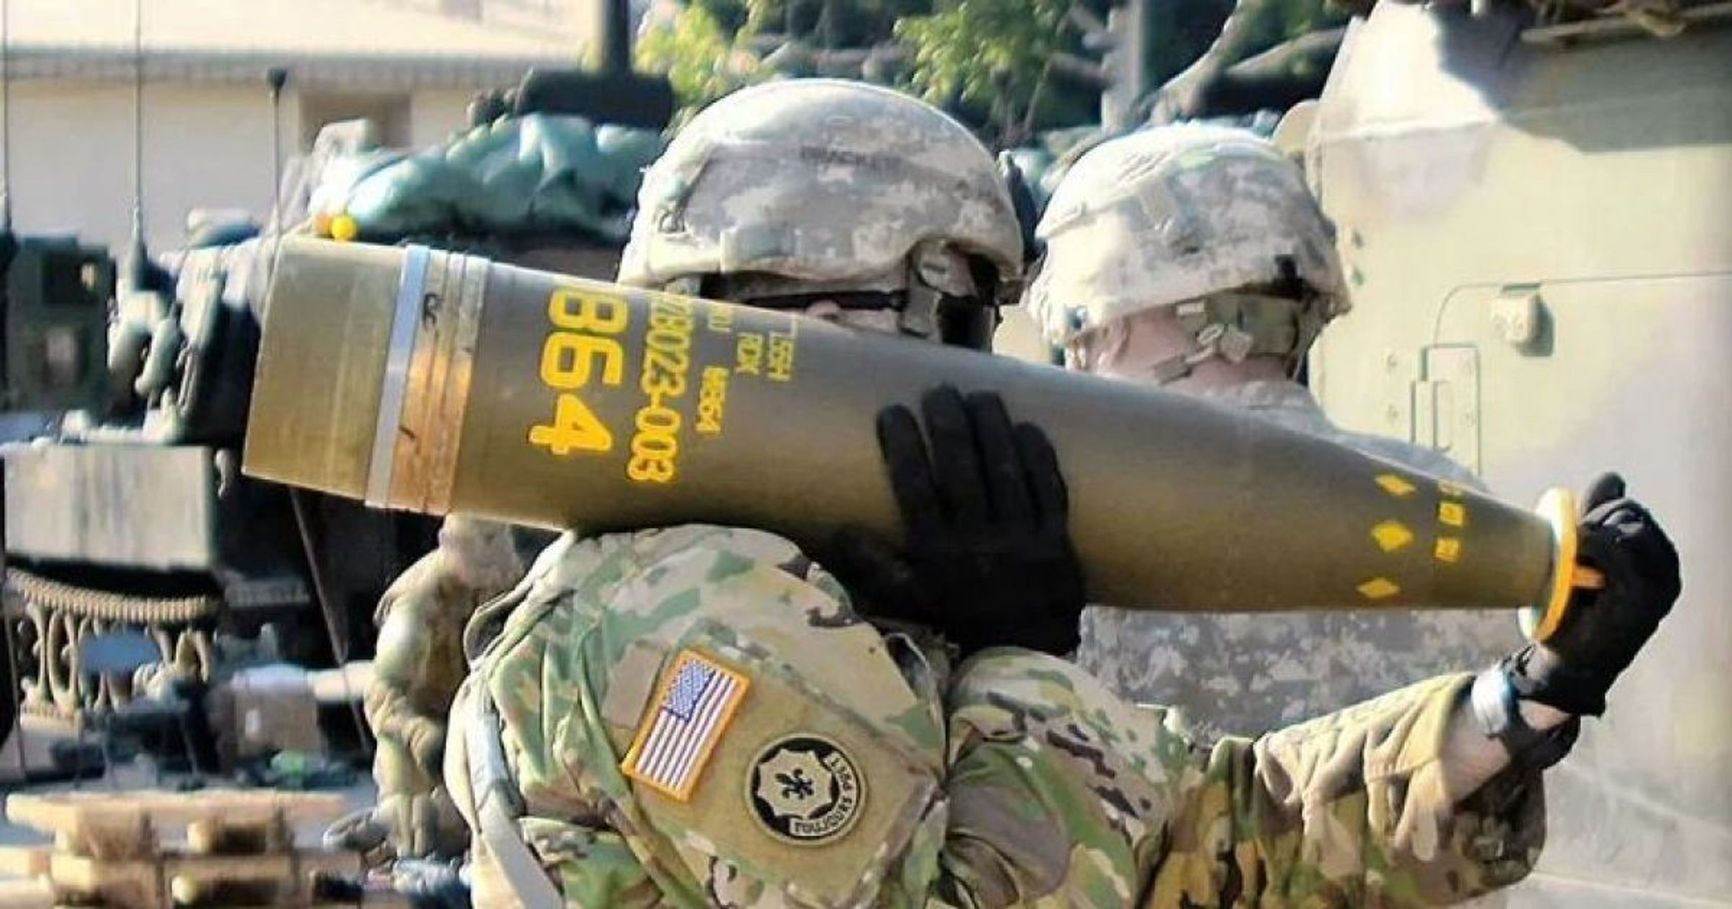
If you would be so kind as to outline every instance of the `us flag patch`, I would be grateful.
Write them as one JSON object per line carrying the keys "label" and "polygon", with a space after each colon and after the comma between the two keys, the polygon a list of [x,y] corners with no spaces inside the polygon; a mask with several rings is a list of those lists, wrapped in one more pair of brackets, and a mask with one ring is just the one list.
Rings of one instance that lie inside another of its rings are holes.
{"label": "us flag patch", "polygon": [[682,802],[687,800],[713,750],[749,687],[749,678],[692,649],[680,652],[643,718],[621,767],[624,775]]}

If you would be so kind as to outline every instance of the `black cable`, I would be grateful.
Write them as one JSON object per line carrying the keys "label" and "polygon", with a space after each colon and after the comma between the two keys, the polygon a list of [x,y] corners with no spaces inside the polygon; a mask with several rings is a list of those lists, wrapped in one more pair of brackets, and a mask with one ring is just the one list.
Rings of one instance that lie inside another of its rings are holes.
{"label": "black cable", "polygon": [[347,671],[348,647],[337,630],[338,617],[333,613],[333,605],[329,600],[314,546],[311,528],[306,513],[305,492],[298,488],[290,488],[289,493],[315,597],[319,602],[333,656],[337,664],[345,699],[355,721],[360,742],[364,751],[372,751],[371,737],[362,710],[354,696]]}

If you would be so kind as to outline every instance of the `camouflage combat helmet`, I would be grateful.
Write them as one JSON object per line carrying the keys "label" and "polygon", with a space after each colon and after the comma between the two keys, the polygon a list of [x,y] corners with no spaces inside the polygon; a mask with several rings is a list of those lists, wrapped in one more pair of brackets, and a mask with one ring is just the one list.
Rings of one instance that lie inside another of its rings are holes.
{"label": "camouflage combat helmet", "polygon": [[1045,247],[1041,268],[1029,291],[1027,305],[1052,342],[1066,345],[1096,326],[1157,307],[1176,307],[1180,323],[1191,333],[1197,348],[1184,356],[1189,364],[1217,355],[1235,361],[1254,355],[1283,355],[1297,363],[1325,322],[1348,309],[1341,272],[1333,244],[1333,230],[1305,186],[1299,168],[1266,141],[1239,129],[1198,125],[1179,125],[1146,130],[1106,142],[1085,154],[1057,187],[1036,232]]}
{"label": "camouflage combat helmet", "polygon": [[797,305],[800,298],[822,293],[861,308],[897,308],[902,332],[981,346],[980,325],[954,332],[952,321],[991,321],[996,304],[1013,301],[1021,274],[1022,242],[1012,201],[991,154],[959,123],[917,99],[883,88],[852,82],[814,79],[776,82],[739,91],[707,107],[684,128],[644,176],[637,215],[619,272],[622,283],[683,290],[763,305]]}

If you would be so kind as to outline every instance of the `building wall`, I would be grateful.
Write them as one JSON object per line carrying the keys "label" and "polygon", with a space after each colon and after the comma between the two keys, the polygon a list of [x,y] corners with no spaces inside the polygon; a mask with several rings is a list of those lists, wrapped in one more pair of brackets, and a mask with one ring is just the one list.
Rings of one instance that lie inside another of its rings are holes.
{"label": "building wall", "polygon": [[446,141],[454,132],[463,128],[467,122],[467,108],[475,92],[465,90],[424,90],[415,94],[411,99],[410,112],[410,145],[418,149]]}
{"label": "building wall", "polygon": [[[30,80],[12,86],[11,174],[15,227],[24,233],[75,232],[88,241],[119,248],[130,238],[133,177],[133,91],[129,85]],[[268,216],[272,189],[271,108],[264,86],[147,84],[144,99],[144,181],[147,240],[154,249],[173,248],[185,238],[185,217],[192,208],[244,208],[262,219]],[[406,96],[407,130],[396,138],[418,147],[438,142],[463,125],[468,91],[428,91]],[[318,105],[309,103],[305,119],[300,96],[291,89],[283,96],[283,141],[285,157],[299,150],[310,119],[317,119]]]}
{"label": "building wall", "polygon": [[584,37],[583,29],[589,18],[587,0],[374,0],[392,6],[498,26],[569,33],[576,38]]}
{"label": "building wall", "polygon": [[[133,177],[133,90],[127,85],[26,81],[12,87],[10,171],[16,227],[25,232],[77,232],[87,240],[117,246],[130,235]],[[158,246],[182,237],[186,208],[193,206],[260,208],[270,197],[270,122],[264,90],[213,87],[147,86],[144,97],[143,161],[147,239]]]}

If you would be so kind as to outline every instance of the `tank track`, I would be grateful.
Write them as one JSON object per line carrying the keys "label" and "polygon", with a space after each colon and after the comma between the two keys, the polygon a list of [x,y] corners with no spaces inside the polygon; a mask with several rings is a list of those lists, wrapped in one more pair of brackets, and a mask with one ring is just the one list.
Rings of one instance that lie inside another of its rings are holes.
{"label": "tank track", "polygon": [[8,567],[5,582],[7,592],[20,597],[26,602],[82,617],[130,625],[165,624],[185,624],[218,614],[222,606],[221,597],[209,595],[168,598],[139,597],[80,587],[51,580],[15,567]]}
{"label": "tank track", "polygon": [[216,660],[209,630],[224,607],[219,596],[151,597],[127,595],[60,582],[14,567],[7,567],[5,580],[6,614],[19,671],[22,710],[26,713],[76,723],[88,709],[124,705],[145,679],[105,677],[93,689],[80,670],[77,645],[88,636],[125,628],[141,630],[155,641],[165,666],[170,673],[207,681]]}

